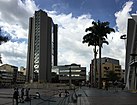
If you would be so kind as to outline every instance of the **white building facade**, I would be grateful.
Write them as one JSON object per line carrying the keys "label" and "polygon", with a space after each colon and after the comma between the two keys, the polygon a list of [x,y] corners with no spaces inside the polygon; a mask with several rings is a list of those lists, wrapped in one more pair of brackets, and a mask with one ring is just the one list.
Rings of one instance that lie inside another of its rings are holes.
{"label": "white building facade", "polygon": [[132,17],[128,19],[127,35],[127,39],[126,50],[126,58],[125,71],[126,83],[126,87],[130,90],[136,90],[137,88],[137,69],[136,71],[137,67],[137,14],[135,14],[131,16]]}

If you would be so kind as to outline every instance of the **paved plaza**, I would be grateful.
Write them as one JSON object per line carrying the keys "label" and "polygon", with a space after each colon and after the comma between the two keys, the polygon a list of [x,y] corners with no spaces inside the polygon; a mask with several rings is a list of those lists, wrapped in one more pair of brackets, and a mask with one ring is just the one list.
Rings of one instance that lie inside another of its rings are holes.
{"label": "paved plaza", "polygon": [[[69,97],[70,99],[69,94],[66,98],[65,96],[66,95],[65,93],[65,89],[60,90],[56,89],[58,90],[54,89],[55,90],[48,89],[44,90],[46,89],[30,89],[30,93],[31,101],[27,101],[27,102],[25,101],[24,103],[20,103],[17,105],[61,105],[65,104],[64,105],[69,103]],[[13,98],[12,98],[14,91],[14,89],[0,89],[0,105],[13,105]],[[36,92],[39,92],[40,94],[40,98],[36,98]],[[73,91],[74,90],[68,90],[70,95],[72,95]],[[61,96],[59,96],[59,93],[61,93]],[[19,91],[20,93],[20,88]],[[15,105],[15,102],[14,103]]]}
{"label": "paved plaza", "polygon": [[[137,105],[137,93],[132,93],[128,91],[119,89],[109,89],[108,91],[106,90],[94,88],[83,87],[81,88],[77,88],[75,92],[76,92],[77,99],[74,95],[74,90],[69,90],[71,96],[65,97],[64,90],[52,90],[36,89],[31,89],[30,91],[30,95],[32,96],[32,100],[27,102],[21,103],[18,104],[21,105]],[[0,89],[0,105],[13,105],[12,102],[12,95],[14,91],[13,89]],[[34,97],[36,92],[39,92],[41,96],[41,98],[33,98]],[[59,97],[59,93],[62,91],[62,93],[61,97]],[[74,100],[75,98],[78,100],[76,101],[72,100],[72,96]]]}
{"label": "paved plaza", "polygon": [[82,87],[81,92],[81,94],[84,96],[78,97],[78,100],[77,105],[137,105],[137,93],[131,93],[131,92],[119,89],[111,89],[107,91],[107,90],[92,88]]}

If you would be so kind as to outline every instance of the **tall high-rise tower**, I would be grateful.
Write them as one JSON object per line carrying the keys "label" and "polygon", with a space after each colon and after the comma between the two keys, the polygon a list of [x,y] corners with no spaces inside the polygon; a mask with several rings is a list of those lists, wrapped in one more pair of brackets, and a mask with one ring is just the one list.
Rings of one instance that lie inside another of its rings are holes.
{"label": "tall high-rise tower", "polygon": [[51,67],[53,66],[57,66],[57,24],[54,24],[52,20],[47,14],[47,13],[41,10],[37,11],[35,11],[35,13],[33,17],[30,17],[29,22],[29,29],[28,42],[28,46],[27,63],[27,82],[39,81],[40,82],[50,82],[51,78]]}

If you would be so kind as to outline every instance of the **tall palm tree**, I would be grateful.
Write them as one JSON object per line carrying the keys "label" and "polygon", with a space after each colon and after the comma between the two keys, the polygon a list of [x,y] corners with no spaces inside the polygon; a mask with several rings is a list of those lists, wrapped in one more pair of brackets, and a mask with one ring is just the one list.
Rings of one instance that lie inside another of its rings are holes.
{"label": "tall palm tree", "polygon": [[99,44],[98,40],[99,42],[98,38],[94,33],[94,27],[89,27],[88,29],[87,27],[85,31],[88,32],[90,33],[88,33],[83,37],[83,41],[81,42],[86,43],[88,43],[88,46],[94,46],[94,75],[93,82],[93,86],[96,87],[96,78],[97,64],[96,59],[97,53],[96,46],[100,45]]}
{"label": "tall palm tree", "polygon": [[93,21],[92,23],[95,29],[95,33],[98,37],[99,39],[99,79],[98,77],[99,81],[98,79],[99,83],[98,86],[99,84],[99,88],[102,88],[102,79],[101,74],[102,76],[101,69],[101,48],[103,44],[104,43],[108,44],[107,40],[106,42],[107,36],[107,35],[111,33],[111,32],[115,32],[115,30],[114,29],[109,27],[109,22],[99,22],[101,21],[95,22]]}
{"label": "tall palm tree", "polygon": [[103,44],[104,43],[108,44],[108,41],[106,41],[107,37],[107,35],[111,33],[111,32],[115,32],[115,31],[114,29],[109,27],[109,22],[102,22],[98,21],[98,22],[93,21],[92,24],[93,26],[86,29],[87,30],[91,31],[90,32],[90,33],[85,35],[83,38],[84,42],[83,40],[84,43],[88,43],[88,46],[92,45],[97,46],[99,46],[99,71],[98,84],[99,88],[102,88],[102,81],[101,77],[102,79],[101,74],[102,76],[101,69],[101,48]]}

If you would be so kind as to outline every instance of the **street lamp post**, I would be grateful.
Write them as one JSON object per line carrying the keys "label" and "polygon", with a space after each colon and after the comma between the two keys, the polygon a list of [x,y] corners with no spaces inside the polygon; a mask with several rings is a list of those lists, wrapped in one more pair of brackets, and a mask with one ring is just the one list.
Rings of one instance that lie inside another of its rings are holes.
{"label": "street lamp post", "polygon": [[[124,40],[125,44],[125,51],[126,49],[126,45],[127,35],[125,34],[123,35],[122,36],[121,34],[120,39]],[[127,80],[126,77],[126,73],[124,76],[124,82],[128,81]],[[126,70],[126,67],[125,68]]]}
{"label": "street lamp post", "polygon": [[72,80],[71,75],[71,65],[69,68],[69,86],[71,90],[71,84]]}
{"label": "street lamp post", "polygon": [[120,39],[125,39],[123,40],[127,39],[127,37],[125,33],[124,35],[122,35],[121,34]]}

